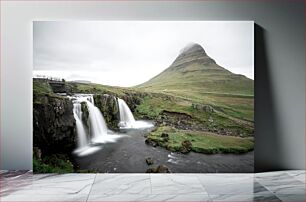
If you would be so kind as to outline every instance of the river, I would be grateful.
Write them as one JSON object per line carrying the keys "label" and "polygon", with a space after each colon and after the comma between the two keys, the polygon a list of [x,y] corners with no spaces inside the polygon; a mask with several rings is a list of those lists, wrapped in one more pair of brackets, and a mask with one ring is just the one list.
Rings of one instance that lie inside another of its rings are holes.
{"label": "river", "polygon": [[[144,173],[148,168],[155,167],[162,164],[167,166],[173,173],[250,173],[254,172],[254,151],[243,154],[209,154],[211,155],[191,152],[187,154],[174,153],[160,147],[154,147],[145,144],[145,136],[149,131],[151,129],[126,129],[120,133],[121,137],[116,142],[103,144],[99,146],[100,150],[92,154],[83,157],[75,156],[75,162],[79,167],[81,169],[88,169],[103,173]],[[154,159],[154,165],[148,166],[145,160],[148,156]]]}

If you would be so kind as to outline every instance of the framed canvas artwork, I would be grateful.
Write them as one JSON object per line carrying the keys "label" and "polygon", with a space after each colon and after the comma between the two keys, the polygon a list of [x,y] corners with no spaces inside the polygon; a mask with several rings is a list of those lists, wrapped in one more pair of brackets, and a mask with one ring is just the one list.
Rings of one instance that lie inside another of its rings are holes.
{"label": "framed canvas artwork", "polygon": [[34,173],[66,173],[77,172],[122,173],[213,173],[254,172],[254,23],[250,21],[34,21],[33,26],[33,167]]}

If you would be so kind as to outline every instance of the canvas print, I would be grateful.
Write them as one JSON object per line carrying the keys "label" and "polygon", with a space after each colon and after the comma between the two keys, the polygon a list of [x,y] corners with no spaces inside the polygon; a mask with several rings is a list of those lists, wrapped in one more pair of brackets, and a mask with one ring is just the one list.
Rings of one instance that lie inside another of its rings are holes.
{"label": "canvas print", "polygon": [[247,21],[34,21],[33,26],[33,169],[35,173],[69,173],[73,172],[114,173],[214,173],[253,172],[254,167],[254,23]]}

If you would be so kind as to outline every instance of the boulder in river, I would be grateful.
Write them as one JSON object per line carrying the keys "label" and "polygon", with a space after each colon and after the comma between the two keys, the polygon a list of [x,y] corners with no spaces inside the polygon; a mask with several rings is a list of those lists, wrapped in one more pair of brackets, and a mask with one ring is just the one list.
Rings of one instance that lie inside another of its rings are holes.
{"label": "boulder in river", "polygon": [[155,163],[154,162],[152,158],[150,157],[146,158],[145,160],[147,164],[147,165],[151,165]]}
{"label": "boulder in river", "polygon": [[157,142],[150,138],[147,138],[145,141],[145,143],[154,147],[155,147],[159,144]]}
{"label": "boulder in river", "polygon": [[190,152],[192,147],[192,143],[188,140],[185,140],[181,143],[182,147],[180,151],[182,153],[186,153]]}
{"label": "boulder in river", "polygon": [[146,173],[171,173],[170,169],[166,166],[164,165],[159,165],[158,167],[152,168],[147,169]]}

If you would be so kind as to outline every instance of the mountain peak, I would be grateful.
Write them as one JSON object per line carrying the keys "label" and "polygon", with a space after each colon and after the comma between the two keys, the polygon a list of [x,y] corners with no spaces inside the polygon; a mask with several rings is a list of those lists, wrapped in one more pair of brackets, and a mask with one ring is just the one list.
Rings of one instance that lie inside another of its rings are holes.
{"label": "mountain peak", "polygon": [[171,67],[174,68],[178,66],[183,67],[181,66],[187,67],[188,65],[186,64],[197,63],[201,63],[205,65],[207,65],[215,63],[215,61],[208,56],[202,46],[196,43],[189,43],[189,44],[182,49],[181,49],[180,53],[173,63],[172,63]]}
{"label": "mountain peak", "polygon": [[181,91],[184,96],[189,96],[191,91],[204,92],[233,93],[240,93],[253,94],[253,81],[243,76],[235,74],[220,66],[211,58],[207,55],[204,49],[201,45],[194,43],[190,43],[181,50],[179,55],[175,59],[173,63],[165,70],[148,81],[138,86],[140,88],[150,89],[162,91],[162,92],[167,91],[169,94]]}
{"label": "mountain peak", "polygon": [[204,48],[200,45],[196,43],[192,43],[194,42],[187,44],[182,50],[181,48],[180,54],[183,54],[195,52],[200,52],[205,54],[206,55]]}

